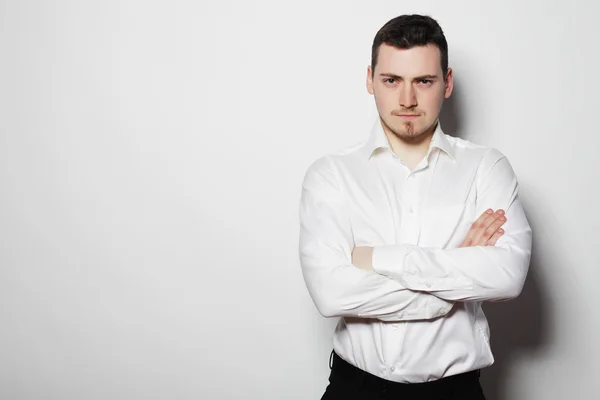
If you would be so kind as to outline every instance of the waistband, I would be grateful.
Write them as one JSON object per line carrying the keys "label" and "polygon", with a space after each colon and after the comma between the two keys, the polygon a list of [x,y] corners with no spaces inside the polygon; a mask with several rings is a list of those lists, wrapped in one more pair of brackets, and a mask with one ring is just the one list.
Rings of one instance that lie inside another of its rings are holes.
{"label": "waistband", "polygon": [[417,396],[422,395],[451,392],[469,385],[479,385],[480,370],[476,370],[442,378],[438,380],[419,383],[403,383],[387,380],[371,374],[356,367],[345,361],[334,352],[332,352],[331,368],[333,376],[337,376],[361,389],[388,392],[395,392],[403,394]]}

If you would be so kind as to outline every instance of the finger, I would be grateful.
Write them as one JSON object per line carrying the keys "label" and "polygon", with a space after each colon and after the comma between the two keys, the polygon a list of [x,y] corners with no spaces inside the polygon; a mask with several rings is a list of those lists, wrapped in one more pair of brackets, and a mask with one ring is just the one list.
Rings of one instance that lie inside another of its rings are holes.
{"label": "finger", "polygon": [[496,230],[496,231],[488,241],[487,240],[486,246],[494,246],[499,238],[505,233],[504,229],[500,228]]}
{"label": "finger", "polygon": [[503,210],[498,210],[495,212],[489,213],[489,215],[486,211],[486,214],[487,218],[483,219],[483,220],[479,226],[478,229],[480,233],[484,231],[490,227],[499,218],[504,214]]}
{"label": "finger", "polygon": [[[498,228],[494,228],[494,224],[497,224],[498,220],[503,218],[503,210],[499,210],[486,218],[480,226],[476,229],[472,238],[472,246],[483,246],[490,238],[494,232]],[[500,227],[503,222],[498,226],[496,227]]]}
{"label": "finger", "polygon": [[487,218],[484,222],[485,227],[482,229],[485,230],[489,228],[500,219],[504,217],[504,210],[500,209],[497,209],[495,213]]}
{"label": "finger", "polygon": [[493,217],[494,213],[492,209],[488,209],[476,220],[473,223],[463,243],[463,244],[470,245],[478,234],[478,230],[483,227],[487,226],[485,222],[488,218]]}
{"label": "finger", "polygon": [[507,220],[505,216],[500,216],[485,230],[482,239],[486,242],[490,239]]}
{"label": "finger", "polygon": [[493,209],[489,209],[482,213],[481,215],[473,224],[473,225],[477,225],[478,227],[485,226],[486,222],[487,221],[491,218],[494,218],[494,211]]}

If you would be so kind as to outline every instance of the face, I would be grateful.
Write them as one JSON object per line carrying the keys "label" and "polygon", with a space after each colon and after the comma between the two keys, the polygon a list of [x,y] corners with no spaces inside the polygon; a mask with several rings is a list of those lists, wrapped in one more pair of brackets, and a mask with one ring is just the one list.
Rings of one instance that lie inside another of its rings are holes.
{"label": "face", "polygon": [[382,43],[379,49],[378,60],[373,74],[370,66],[368,70],[367,87],[370,94],[374,95],[377,109],[386,133],[394,135],[404,141],[412,141],[433,132],[444,99],[451,95],[453,84],[452,70],[448,68],[448,74],[444,82],[441,64],[441,55],[439,50],[435,45],[420,46],[407,49],[399,49]]}

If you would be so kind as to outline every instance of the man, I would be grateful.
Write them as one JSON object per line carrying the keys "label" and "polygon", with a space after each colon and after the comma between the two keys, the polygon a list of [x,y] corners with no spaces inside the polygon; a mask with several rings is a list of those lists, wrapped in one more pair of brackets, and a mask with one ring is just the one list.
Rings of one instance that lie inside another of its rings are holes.
{"label": "man", "polygon": [[372,49],[372,61],[367,73],[367,89],[375,98],[379,119],[367,140],[358,145],[319,159],[310,166],[304,178],[300,210],[300,261],[307,288],[320,313],[326,317],[340,317],[334,336],[330,382],[322,399],[484,399],[479,380],[479,370],[494,363],[489,342],[489,328],[481,307],[482,302],[512,299],[520,294],[528,269],[531,246],[531,231],[517,195],[518,184],[510,164],[500,152],[443,134],[438,119],[443,101],[452,94],[454,74],[448,66],[447,42],[438,23],[428,16],[403,15],[391,20],[376,34]]}

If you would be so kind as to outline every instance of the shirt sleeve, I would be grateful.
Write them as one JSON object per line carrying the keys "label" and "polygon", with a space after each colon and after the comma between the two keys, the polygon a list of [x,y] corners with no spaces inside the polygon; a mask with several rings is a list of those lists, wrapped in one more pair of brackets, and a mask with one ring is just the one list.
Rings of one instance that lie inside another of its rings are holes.
{"label": "shirt sleeve", "polygon": [[482,162],[477,180],[476,216],[480,215],[488,208],[505,210],[507,220],[503,227],[505,232],[494,246],[480,246],[446,249],[422,248],[410,245],[378,246],[373,250],[373,268],[377,273],[393,278],[409,289],[428,292],[446,300],[457,301],[496,301],[512,299],[520,294],[528,271],[531,251],[532,233],[518,195],[518,182],[509,161],[498,151],[492,150]]}
{"label": "shirt sleeve", "polygon": [[374,272],[368,272],[355,267],[351,262],[351,253],[354,247],[354,242],[348,210],[331,161],[326,156],[312,164],[304,178],[299,212],[300,222],[299,254],[303,276],[309,292],[319,312],[326,317],[352,317],[373,318],[385,321],[401,321],[431,319],[445,315],[451,310],[453,303],[427,293],[420,293],[406,289],[398,281]]}

